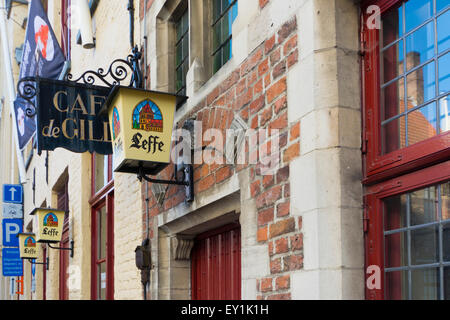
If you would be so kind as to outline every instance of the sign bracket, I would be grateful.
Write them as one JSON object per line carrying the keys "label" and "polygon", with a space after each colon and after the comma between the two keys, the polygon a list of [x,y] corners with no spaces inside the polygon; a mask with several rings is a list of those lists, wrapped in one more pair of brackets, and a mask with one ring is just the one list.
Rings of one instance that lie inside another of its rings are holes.
{"label": "sign bracket", "polygon": [[28,261],[32,264],[37,265],[42,265],[46,266],[46,270],[48,271],[49,269],[49,257],[47,257],[46,260],[46,262],[33,262],[33,261],[29,259]]}
{"label": "sign bracket", "polygon": [[53,247],[49,242],[48,246],[53,249],[60,250],[66,250],[71,251],[70,253],[70,257],[73,258],[74,254],[74,240],[71,240],[70,242],[70,246],[69,248],[59,247]]}
{"label": "sign bracket", "polygon": [[160,184],[174,185],[185,186],[186,200],[184,200],[188,203],[194,201],[194,176],[193,178],[194,171],[192,165],[183,164],[179,166],[175,165],[175,173],[182,171],[183,175],[182,179],[178,180],[177,174],[175,174],[175,180],[163,180],[151,178],[145,175],[144,170],[141,162],[139,165],[139,171],[137,177],[139,181],[145,180],[151,183]]}

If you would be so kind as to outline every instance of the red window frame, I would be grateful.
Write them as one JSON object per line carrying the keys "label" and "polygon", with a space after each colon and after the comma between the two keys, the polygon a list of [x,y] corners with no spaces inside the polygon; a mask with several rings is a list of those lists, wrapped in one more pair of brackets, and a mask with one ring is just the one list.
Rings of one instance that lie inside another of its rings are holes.
{"label": "red window frame", "polygon": [[381,133],[380,68],[379,45],[379,30],[368,28],[367,23],[373,14],[366,11],[370,5],[377,5],[382,13],[405,0],[365,0],[362,4],[361,46],[363,50],[362,68],[363,104],[363,144],[362,148],[364,160],[364,184],[376,183],[391,178],[397,175],[406,173],[418,168],[444,161],[450,157],[450,132],[446,132],[410,146],[382,155],[381,150]]}
{"label": "red window frame", "polygon": [[[450,160],[440,164],[398,177],[394,178],[373,186],[367,188],[365,199],[365,222],[366,226],[365,243],[365,271],[370,266],[376,266],[380,267],[381,273],[381,289],[369,289],[366,285],[366,299],[384,299],[385,295],[384,286],[385,281],[384,272],[384,259],[383,214],[383,200],[389,197],[410,192],[450,180]],[[372,274],[366,274],[366,282],[371,275]]]}
{"label": "red window frame", "polygon": [[[68,250],[60,250],[59,253],[59,300],[69,300],[68,276],[69,258],[69,254]],[[58,194],[57,201],[58,209],[66,211],[64,219],[63,227],[63,231],[61,243],[61,247],[68,248],[69,246],[69,206],[68,181],[66,182],[63,189]]]}
{"label": "red window frame", "polygon": [[[114,183],[112,171],[112,156],[108,156],[108,183],[96,193],[96,179],[95,175],[96,169],[96,154],[91,155],[91,164],[92,172],[91,187],[92,197],[89,202],[91,206],[91,292],[91,300],[98,300],[98,294],[97,289],[100,284],[97,281],[98,268],[101,263],[106,263],[106,300],[114,300]],[[102,208],[106,208],[107,220],[106,253],[106,257],[102,259],[98,260],[98,245],[97,241],[98,237],[98,232],[97,217],[98,213]]]}

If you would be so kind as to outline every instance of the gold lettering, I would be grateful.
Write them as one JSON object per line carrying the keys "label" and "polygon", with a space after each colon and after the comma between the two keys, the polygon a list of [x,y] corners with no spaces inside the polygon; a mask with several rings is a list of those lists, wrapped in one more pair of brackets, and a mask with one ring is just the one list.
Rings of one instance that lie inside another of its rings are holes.
{"label": "gold lettering", "polygon": [[112,142],[110,138],[109,132],[110,133],[109,127],[109,123],[107,122],[103,122],[104,128],[104,139],[102,139],[106,142]]}
{"label": "gold lettering", "polygon": [[59,97],[62,93],[63,94],[67,97],[67,93],[64,91],[58,91],[54,96],[53,102],[55,109],[59,111],[60,112],[67,112],[68,110],[67,106],[66,109],[61,109],[61,106],[59,104]]}
{"label": "gold lettering", "polygon": [[[75,111],[82,111],[84,115],[88,115],[88,113],[83,101],[80,95],[81,94],[78,94],[76,99],[70,111],[70,113],[73,113]],[[77,103],[80,108],[76,108]]]}
{"label": "gold lettering", "polygon": [[[101,107],[106,99],[106,97],[104,96],[90,95],[90,115],[96,116],[96,105],[98,105]],[[103,100],[101,101],[97,101],[96,98],[100,98]]]}
{"label": "gold lettering", "polygon": [[67,131],[67,123],[68,121],[72,121],[75,125],[76,127],[76,121],[74,119],[68,118],[70,119],[65,119],[63,123],[62,124],[62,130],[63,134],[66,138],[71,140],[78,136],[78,129],[74,129],[73,135],[71,136],[70,137]]}
{"label": "gold lettering", "polygon": [[80,140],[85,140],[85,121],[84,119],[80,119],[79,126],[80,124]]}
{"label": "gold lettering", "polygon": [[57,138],[59,137],[60,129],[59,127],[53,127],[54,125],[55,120],[53,118],[50,122],[49,126],[45,126],[42,131],[42,135],[45,137],[53,138]]}

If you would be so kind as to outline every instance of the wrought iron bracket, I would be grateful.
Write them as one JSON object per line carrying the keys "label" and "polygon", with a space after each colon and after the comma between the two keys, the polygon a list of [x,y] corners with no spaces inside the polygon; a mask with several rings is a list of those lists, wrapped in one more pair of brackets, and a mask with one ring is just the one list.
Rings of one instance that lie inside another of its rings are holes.
{"label": "wrought iron bracket", "polygon": [[[137,177],[139,181],[145,180],[151,183],[160,184],[174,185],[185,186],[185,192],[186,196],[185,201],[187,203],[194,201],[194,171],[192,165],[184,164],[179,165],[175,165],[175,180],[163,180],[151,178],[145,175],[142,165],[139,166],[139,171]],[[183,176],[181,179],[178,179],[177,173],[182,172]]]}
{"label": "wrought iron bracket", "polygon": [[[132,75],[128,87],[143,88],[143,77],[139,61],[142,57],[142,51],[139,50],[137,44],[132,50],[132,54],[128,55],[126,59],[117,59],[112,62],[106,72],[102,67],[95,71],[93,70],[89,70],[85,72],[79,77],[75,79],[73,75],[69,72],[62,80],[73,83],[80,83],[88,85],[94,85],[97,79],[109,88],[120,85]],[[39,77],[25,77],[19,80],[17,87],[18,98],[25,100],[25,115],[32,118],[36,115],[35,97],[36,98],[38,89],[36,84],[39,80]]]}
{"label": "wrought iron bracket", "polygon": [[25,77],[18,81],[17,90],[18,97],[26,101],[26,105],[25,112],[26,116],[33,118],[36,114],[36,107],[34,101],[37,94],[37,89],[36,84],[38,77]]}
{"label": "wrought iron bracket", "polygon": [[46,260],[46,262],[33,262],[32,260],[28,260],[31,264],[38,265],[42,265],[46,266],[46,269],[48,272],[49,268],[49,257],[47,257]]}
{"label": "wrought iron bracket", "polygon": [[132,50],[132,54],[128,55],[126,59],[115,59],[110,65],[107,71],[102,68],[97,69],[97,71],[91,70],[86,71],[79,77],[76,80],[71,73],[67,74],[64,79],[65,81],[69,81],[77,83],[82,83],[90,85],[94,85],[96,79],[100,80],[105,85],[111,88],[122,84],[128,77],[130,70],[132,74],[132,76],[128,87],[142,88],[143,83],[142,80],[142,73],[140,67],[139,61],[142,57],[142,54],[137,45]]}
{"label": "wrought iron bracket", "polygon": [[74,240],[71,240],[70,242],[70,246],[69,248],[59,247],[54,247],[50,245],[52,244],[48,244],[49,247],[53,249],[60,250],[64,250],[71,251],[70,253],[70,257],[73,258],[74,254]]}

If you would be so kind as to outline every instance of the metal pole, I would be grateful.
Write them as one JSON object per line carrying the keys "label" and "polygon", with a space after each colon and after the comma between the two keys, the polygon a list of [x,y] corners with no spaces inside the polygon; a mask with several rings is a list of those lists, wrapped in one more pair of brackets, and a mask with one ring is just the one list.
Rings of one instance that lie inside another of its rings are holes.
{"label": "metal pole", "polygon": [[12,71],[12,65],[8,41],[6,21],[6,14],[5,10],[0,10],[0,35],[2,39],[3,54],[4,58],[6,82],[7,82],[9,95],[9,103],[11,111],[13,124],[13,135],[15,139],[16,143],[16,152],[18,164],[19,171],[19,175],[20,183],[22,184],[26,183],[26,171],[23,156],[21,151],[19,147],[19,141],[14,103],[16,95],[15,91],[13,74]]}

